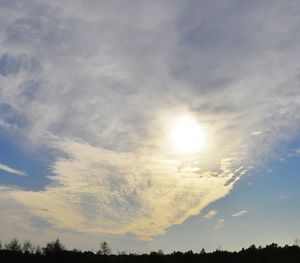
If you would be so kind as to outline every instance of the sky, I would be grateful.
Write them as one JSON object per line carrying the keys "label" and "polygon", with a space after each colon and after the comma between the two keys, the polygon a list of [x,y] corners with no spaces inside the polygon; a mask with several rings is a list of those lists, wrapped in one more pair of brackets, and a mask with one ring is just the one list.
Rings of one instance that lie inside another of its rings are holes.
{"label": "sky", "polygon": [[299,1],[167,0],[161,1],[131,0],[125,1],[67,0],[37,1],[0,0],[0,226],[1,240],[5,242],[15,237],[42,245],[58,237],[68,248],[97,249],[101,241],[106,240],[114,252],[123,251],[140,253],[161,249],[165,252],[223,248],[230,250],[238,250],[249,245],[290,244],[300,236],[299,220],[300,150],[300,5]]}

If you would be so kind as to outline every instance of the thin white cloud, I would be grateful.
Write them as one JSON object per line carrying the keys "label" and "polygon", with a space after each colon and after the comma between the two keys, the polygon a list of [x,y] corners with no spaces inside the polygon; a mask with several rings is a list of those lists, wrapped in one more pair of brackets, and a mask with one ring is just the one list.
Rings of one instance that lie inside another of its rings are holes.
{"label": "thin white cloud", "polygon": [[216,210],[211,210],[207,212],[208,213],[203,216],[203,217],[207,219],[209,219],[215,217],[217,214],[218,216],[218,211]]}
{"label": "thin white cloud", "polygon": [[225,219],[222,219],[218,220],[214,227],[216,229],[218,229],[224,227],[225,221]]}
{"label": "thin white cloud", "polygon": [[251,133],[253,134],[251,135],[256,136],[260,135],[264,132],[260,131],[255,131]]}
{"label": "thin white cloud", "polygon": [[23,176],[27,175],[26,172],[15,169],[6,165],[0,163],[0,172],[1,170],[7,173],[9,173],[14,174],[19,176]]}
{"label": "thin white cloud", "polygon": [[292,157],[299,156],[300,154],[300,148],[298,148],[293,150],[286,156],[290,157]]}
{"label": "thin white cloud", "polygon": [[243,210],[239,211],[235,213],[234,213],[230,216],[234,217],[238,217],[248,213],[248,211],[246,210]]}

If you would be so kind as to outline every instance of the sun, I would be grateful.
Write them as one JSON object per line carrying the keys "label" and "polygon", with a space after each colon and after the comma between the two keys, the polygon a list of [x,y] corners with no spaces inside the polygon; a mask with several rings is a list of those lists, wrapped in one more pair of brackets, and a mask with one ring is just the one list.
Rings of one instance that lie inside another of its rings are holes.
{"label": "sun", "polygon": [[203,130],[200,124],[196,120],[189,116],[185,116],[175,120],[171,126],[170,133],[171,144],[174,151],[181,154],[188,154],[200,152],[204,149],[205,143],[205,138]]}

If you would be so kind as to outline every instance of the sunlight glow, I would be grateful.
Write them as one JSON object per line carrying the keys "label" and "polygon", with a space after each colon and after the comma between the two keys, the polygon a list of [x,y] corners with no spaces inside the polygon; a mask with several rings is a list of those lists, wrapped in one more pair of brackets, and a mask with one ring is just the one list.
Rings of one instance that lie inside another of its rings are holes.
{"label": "sunlight glow", "polygon": [[197,121],[190,117],[185,116],[178,119],[174,122],[171,128],[170,135],[172,147],[177,153],[194,153],[202,151],[205,145],[205,138],[202,127]]}

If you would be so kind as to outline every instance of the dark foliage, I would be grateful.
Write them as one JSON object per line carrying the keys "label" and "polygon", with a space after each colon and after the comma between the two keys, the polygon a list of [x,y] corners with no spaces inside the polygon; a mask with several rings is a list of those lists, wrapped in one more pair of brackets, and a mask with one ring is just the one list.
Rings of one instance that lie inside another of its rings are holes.
{"label": "dark foliage", "polygon": [[274,243],[263,248],[261,247],[251,246],[238,252],[233,252],[223,251],[219,249],[213,252],[207,253],[203,248],[198,254],[192,251],[182,252],[176,251],[170,254],[164,254],[162,250],[148,254],[143,254],[139,255],[133,254],[128,254],[121,252],[116,255],[111,254],[111,250],[106,242],[101,242],[99,250],[95,253],[89,251],[71,250],[66,250],[59,240],[54,241],[49,243],[43,248],[33,246],[29,241],[25,241],[23,245],[16,239],[14,239],[0,248],[0,262],[21,263],[58,262],[67,262],[78,263],[76,262],[99,263],[103,262],[112,263],[141,263],[148,262],[169,263],[173,262],[202,263],[257,263],[293,263],[300,262],[300,247],[296,244],[292,246],[287,246],[281,247]]}

